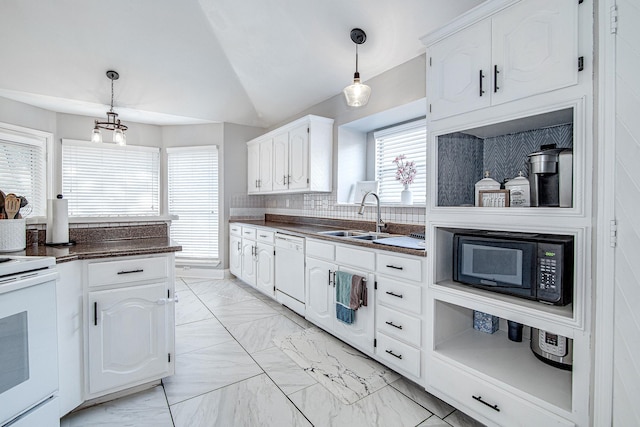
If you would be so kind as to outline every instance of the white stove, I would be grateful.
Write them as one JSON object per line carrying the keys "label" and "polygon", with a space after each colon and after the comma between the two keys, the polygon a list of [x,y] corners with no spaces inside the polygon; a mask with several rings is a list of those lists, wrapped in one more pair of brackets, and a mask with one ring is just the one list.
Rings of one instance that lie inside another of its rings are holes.
{"label": "white stove", "polygon": [[56,309],[56,281],[58,276],[54,257],[0,256],[0,340],[3,344],[0,348],[0,427],[8,424],[13,427],[32,426],[54,427],[59,426],[58,407],[57,401],[58,379]]}

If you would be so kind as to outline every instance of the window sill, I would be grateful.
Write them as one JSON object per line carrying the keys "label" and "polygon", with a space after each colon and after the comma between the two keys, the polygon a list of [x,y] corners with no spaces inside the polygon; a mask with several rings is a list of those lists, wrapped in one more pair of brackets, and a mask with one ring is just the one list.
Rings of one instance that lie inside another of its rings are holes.
{"label": "window sill", "polygon": [[[426,209],[426,204],[415,204],[409,205],[398,203],[397,204],[393,203],[381,203],[380,206],[382,208],[417,208]],[[335,206],[340,207],[346,206],[347,207],[359,207],[361,203],[352,203],[340,202],[335,204]],[[364,206],[376,206],[376,203],[367,201]]]}
{"label": "window sill", "polygon": [[[173,221],[178,219],[178,215],[163,215],[159,216],[114,216],[92,217],[69,217],[69,224],[87,224],[120,223],[153,222],[158,222]],[[26,220],[27,225],[32,225],[47,224],[47,217],[33,217]]]}

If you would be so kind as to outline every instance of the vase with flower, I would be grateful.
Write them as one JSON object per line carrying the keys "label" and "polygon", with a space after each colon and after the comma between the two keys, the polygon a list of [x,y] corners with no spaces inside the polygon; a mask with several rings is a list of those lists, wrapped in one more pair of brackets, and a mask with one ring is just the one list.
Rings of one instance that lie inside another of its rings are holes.
{"label": "vase with flower", "polygon": [[412,193],[409,187],[413,182],[417,173],[415,162],[406,160],[406,156],[402,153],[393,160],[397,167],[396,176],[396,180],[400,181],[404,185],[404,189],[401,193],[401,203],[407,205],[413,205],[413,200]]}

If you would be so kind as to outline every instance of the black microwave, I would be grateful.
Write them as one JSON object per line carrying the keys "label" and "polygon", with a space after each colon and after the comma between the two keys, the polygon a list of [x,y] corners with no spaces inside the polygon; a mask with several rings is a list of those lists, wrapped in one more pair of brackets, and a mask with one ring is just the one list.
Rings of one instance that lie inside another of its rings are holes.
{"label": "black microwave", "polygon": [[453,280],[471,286],[551,304],[563,306],[572,303],[574,259],[574,236],[476,230],[465,230],[454,233],[453,250]]}

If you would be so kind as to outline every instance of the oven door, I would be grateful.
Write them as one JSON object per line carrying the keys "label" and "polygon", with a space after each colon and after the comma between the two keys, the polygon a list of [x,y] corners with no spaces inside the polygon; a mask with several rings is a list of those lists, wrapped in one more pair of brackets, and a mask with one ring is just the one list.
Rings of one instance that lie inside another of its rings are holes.
{"label": "oven door", "polygon": [[58,273],[54,272],[41,272],[25,279],[0,278],[0,425],[7,423],[19,415],[54,395],[58,387],[57,339],[56,314],[56,294],[55,281]]}

